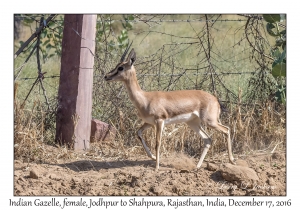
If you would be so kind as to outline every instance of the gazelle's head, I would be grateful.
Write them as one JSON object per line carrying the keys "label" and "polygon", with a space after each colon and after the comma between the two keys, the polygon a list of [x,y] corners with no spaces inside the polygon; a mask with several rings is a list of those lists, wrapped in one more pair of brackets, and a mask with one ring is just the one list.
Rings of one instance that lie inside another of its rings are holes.
{"label": "gazelle's head", "polygon": [[105,75],[104,79],[107,81],[125,81],[129,79],[129,76],[130,78],[132,74],[135,74],[135,70],[133,66],[134,63],[136,59],[136,55],[133,48],[131,50],[126,60],[125,61],[125,57],[131,45],[131,43],[127,48],[123,54],[119,63],[114,69]]}

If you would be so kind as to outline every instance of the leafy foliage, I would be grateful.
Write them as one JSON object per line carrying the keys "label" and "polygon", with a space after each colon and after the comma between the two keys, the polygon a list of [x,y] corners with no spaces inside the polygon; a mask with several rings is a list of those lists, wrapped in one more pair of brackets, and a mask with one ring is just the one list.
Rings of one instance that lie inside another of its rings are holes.
{"label": "leafy foliage", "polygon": [[279,80],[280,85],[278,85],[278,89],[275,95],[276,95],[276,99],[280,102],[285,104],[286,102],[286,87],[283,83],[283,80],[286,76],[286,30],[284,29],[280,31],[279,28],[279,22],[281,22],[285,19],[285,15],[275,14],[266,14],[262,16],[267,23],[266,25],[266,29],[269,35],[275,38],[276,38],[275,43],[275,45],[271,52],[271,54],[274,59],[273,63],[272,64],[272,70],[271,72],[273,76],[274,77]]}
{"label": "leafy foliage", "polygon": [[272,23],[279,22],[281,19],[280,14],[264,14],[263,16],[264,20],[268,22],[268,23]]}
{"label": "leafy foliage", "polygon": [[[52,21],[44,28],[40,34],[41,41],[40,42],[40,48],[42,55],[44,61],[55,55],[61,56],[62,47],[61,47],[63,31],[64,15],[60,15],[56,17],[56,21]],[[123,15],[122,29],[116,39],[110,39],[108,51],[120,50],[124,50],[127,46],[129,42],[128,31],[133,29],[132,21],[134,20],[134,15]],[[108,37],[111,33],[112,27],[118,27],[116,22],[106,17],[104,21],[102,21],[99,14],[98,18],[96,38],[97,42],[104,43]],[[36,22],[36,29],[32,31],[35,31],[39,27],[40,17],[46,18],[46,15],[18,15],[23,19],[22,24],[31,28]],[[25,52],[29,52],[35,45],[30,45]],[[19,48],[25,42],[21,41],[19,43]]]}
{"label": "leafy foliage", "polygon": [[[40,36],[40,48],[42,56],[44,62],[48,59],[56,55],[61,56],[61,45],[63,30],[63,16],[59,15],[56,19],[60,19],[57,21],[50,21],[47,26],[41,31]],[[22,16],[23,22],[22,20],[23,25],[31,28],[34,24],[35,22],[37,27],[33,30],[35,31],[39,26],[40,18],[46,18],[46,15],[20,15],[21,18]],[[29,46],[26,51],[26,52],[31,51],[34,46],[35,45],[29,45]],[[20,47],[25,42],[21,41],[19,43]]]}
{"label": "leafy foliage", "polygon": [[[111,52],[120,50],[121,51],[122,51],[127,47],[129,42],[128,31],[132,30],[133,28],[132,21],[134,20],[134,16],[132,15],[123,15],[123,17],[122,28],[119,35],[112,39],[113,33],[115,33],[114,27],[115,28],[120,28],[120,27],[117,22],[111,19],[110,15],[99,15],[98,17],[97,24],[97,28],[96,37],[97,43],[109,43],[107,48],[104,50],[108,51],[107,50]],[[102,51],[98,47],[97,51]]]}

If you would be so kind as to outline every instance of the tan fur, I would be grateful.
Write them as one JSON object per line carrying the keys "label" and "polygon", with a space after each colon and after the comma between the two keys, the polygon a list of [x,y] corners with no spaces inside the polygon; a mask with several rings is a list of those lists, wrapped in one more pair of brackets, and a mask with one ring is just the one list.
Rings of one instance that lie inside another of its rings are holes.
{"label": "tan fur", "polygon": [[[135,51],[132,49],[126,61],[117,65],[115,69],[110,72],[105,76],[105,80],[110,81],[122,81],[125,85],[130,98],[137,110],[138,110],[139,116],[145,123],[138,131],[138,135],[149,157],[156,160],[156,171],[159,167],[159,150],[161,142],[161,137],[165,122],[185,122],[197,133],[202,137],[205,143],[205,147],[197,167],[200,167],[211,143],[210,137],[206,134],[201,125],[205,125],[218,130],[227,135],[229,161],[234,164],[234,161],[231,150],[231,144],[229,128],[223,125],[219,121],[220,105],[216,97],[202,90],[183,90],[166,92],[160,91],[146,92],[141,89],[137,81],[135,68],[134,68],[133,64],[135,60]],[[149,149],[146,145],[141,135],[144,130],[150,127],[152,127],[149,125],[156,126],[156,157],[152,155]]]}

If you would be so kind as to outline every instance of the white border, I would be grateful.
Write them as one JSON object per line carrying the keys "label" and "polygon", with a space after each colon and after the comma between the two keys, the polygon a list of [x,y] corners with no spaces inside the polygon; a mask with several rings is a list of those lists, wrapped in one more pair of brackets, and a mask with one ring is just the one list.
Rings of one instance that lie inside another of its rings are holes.
{"label": "white border", "polygon": [[[184,13],[188,14],[193,13],[223,13],[231,14],[256,13],[286,13],[288,26],[287,35],[287,65],[288,69],[287,78],[287,158],[287,196],[283,197],[255,197],[256,200],[286,200],[291,199],[293,209],[300,206],[300,200],[297,195],[300,188],[298,178],[300,172],[298,163],[299,145],[299,132],[295,133],[299,128],[298,122],[300,106],[299,101],[299,86],[300,82],[299,57],[299,20],[298,5],[292,2],[296,1],[263,1],[259,0],[245,1],[236,0],[232,1],[219,0],[211,1],[202,1],[198,0],[190,1],[161,1],[156,0],[146,1],[138,1],[134,0],[122,1],[86,1],[82,2],[72,1],[18,1],[4,2],[1,9],[2,15],[0,19],[2,30],[0,34],[2,41],[1,59],[2,63],[1,68],[2,73],[0,85],[1,95],[1,122],[0,126],[1,130],[1,143],[2,148],[0,160],[1,161],[0,196],[0,206],[8,207],[10,197],[15,200],[18,197],[13,197],[13,90],[13,13],[91,13],[97,14],[104,13],[156,13],[169,14]],[[237,200],[248,200],[252,197],[232,197]],[[111,200],[118,200],[122,197],[104,197]],[[167,197],[154,197],[149,199],[153,200],[162,199],[167,199]],[[209,198],[213,200],[218,197],[200,197],[201,201]],[[35,199],[39,197],[24,197],[27,199]],[[219,197],[224,200],[230,197]],[[41,199],[46,199],[50,197],[41,197]],[[63,201],[64,197],[57,197]],[[29,209],[39,208],[41,207],[32,207]],[[88,196],[83,199],[89,200]],[[124,199],[129,199],[129,197],[123,197]]]}

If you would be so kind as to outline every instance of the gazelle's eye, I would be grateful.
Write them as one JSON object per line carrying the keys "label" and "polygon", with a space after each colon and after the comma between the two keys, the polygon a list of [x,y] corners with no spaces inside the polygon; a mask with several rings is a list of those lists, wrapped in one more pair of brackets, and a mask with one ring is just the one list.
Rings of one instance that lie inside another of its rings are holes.
{"label": "gazelle's eye", "polygon": [[122,71],[124,68],[122,67],[118,67],[118,71]]}

